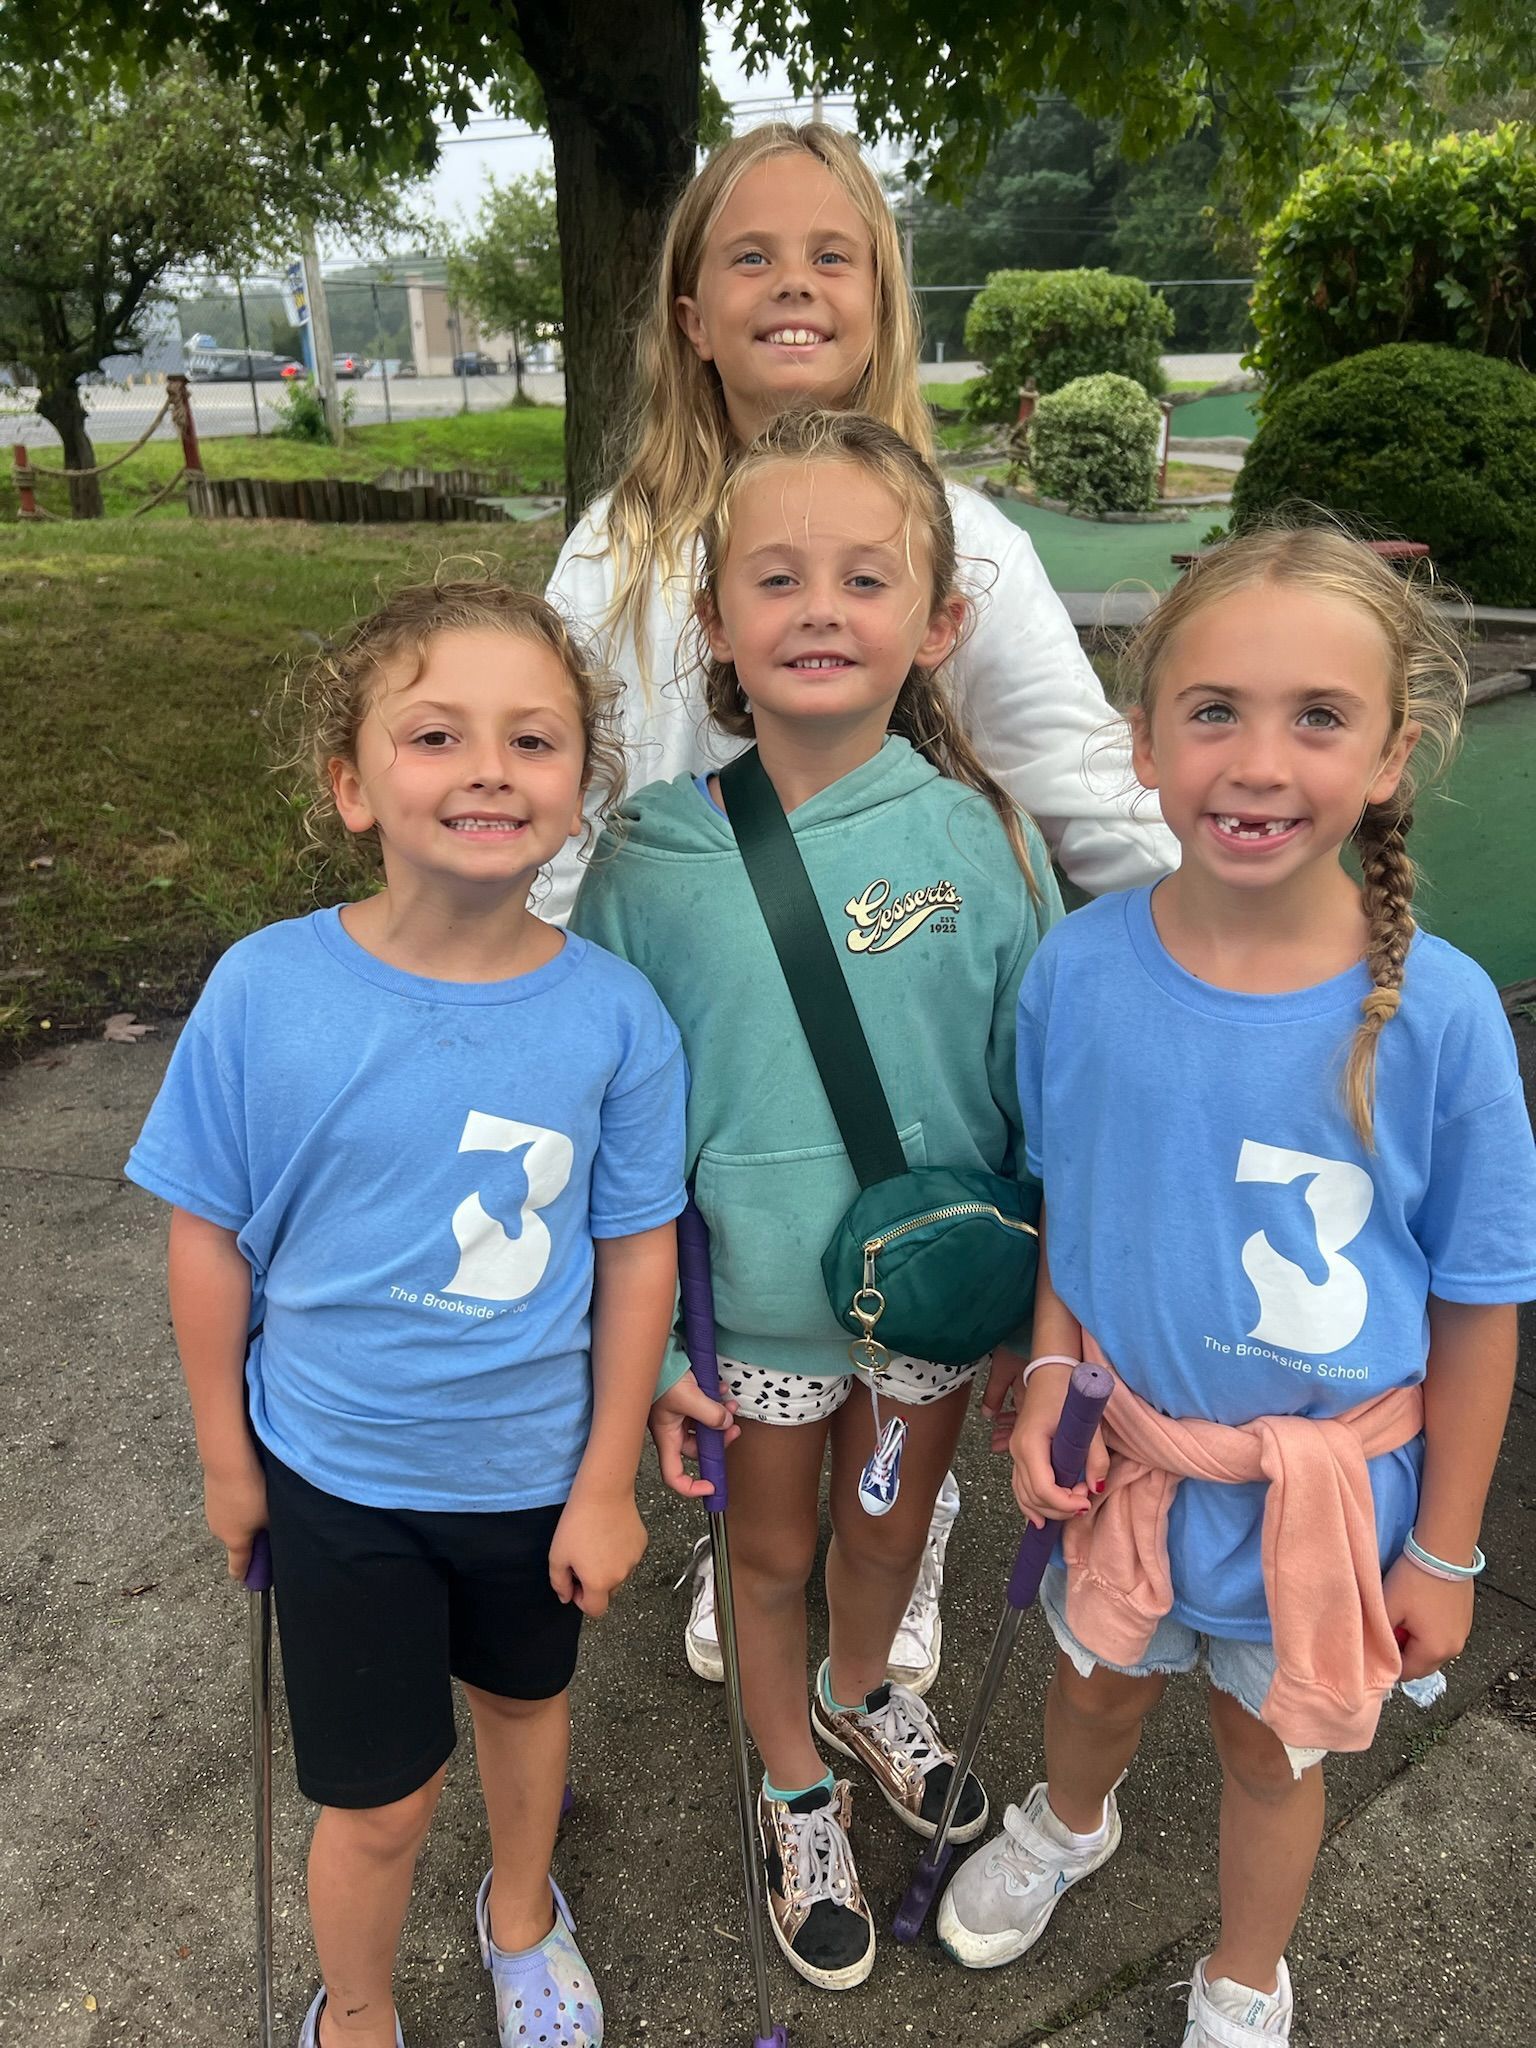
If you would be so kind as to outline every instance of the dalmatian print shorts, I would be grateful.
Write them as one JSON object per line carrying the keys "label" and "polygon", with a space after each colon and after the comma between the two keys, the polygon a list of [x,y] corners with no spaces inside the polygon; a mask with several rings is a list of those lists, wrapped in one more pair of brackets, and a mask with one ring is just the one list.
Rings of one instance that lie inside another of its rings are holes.
{"label": "dalmatian print shorts", "polygon": [[[868,1383],[853,1374],[820,1377],[773,1371],[723,1357],[718,1360],[722,1392],[737,1401],[739,1418],[780,1426],[795,1426],[829,1418],[857,1389],[863,1393]],[[906,1407],[933,1404],[973,1379],[985,1360],[957,1366],[929,1363],[894,1352],[879,1386],[880,1397]]]}

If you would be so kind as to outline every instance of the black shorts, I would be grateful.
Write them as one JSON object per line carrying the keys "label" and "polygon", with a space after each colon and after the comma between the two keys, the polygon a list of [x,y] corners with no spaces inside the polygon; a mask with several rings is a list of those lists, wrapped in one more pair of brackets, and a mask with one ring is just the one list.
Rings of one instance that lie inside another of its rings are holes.
{"label": "black shorts", "polygon": [[263,1448],[277,1618],[300,1790],[312,1801],[343,1808],[372,1808],[404,1798],[427,1783],[456,1745],[450,1674],[491,1694],[523,1700],[549,1699],[566,1689],[574,1671],[581,1620],[578,1606],[562,1604],[548,1581],[548,1556],[561,1506],[495,1513],[394,1510],[355,1504],[318,1490]]}

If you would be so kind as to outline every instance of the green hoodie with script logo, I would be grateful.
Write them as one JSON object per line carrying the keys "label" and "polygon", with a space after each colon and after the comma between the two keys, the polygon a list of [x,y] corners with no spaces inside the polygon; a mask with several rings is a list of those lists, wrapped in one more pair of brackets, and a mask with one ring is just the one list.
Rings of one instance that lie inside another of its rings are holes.
{"label": "green hoodie with script logo", "polygon": [[[821,1251],[859,1190],[728,822],[693,778],[686,775],[639,790],[604,834],[586,873],[570,927],[642,969],[677,1023],[689,1063],[688,1168],[710,1235],[720,1352],[767,1370],[834,1378],[849,1372],[847,1347],[821,1283]],[[1040,834],[1026,827],[1038,897],[1032,894],[993,806],[971,789],[944,777],[902,739],[889,735],[877,755],[790,813],[789,823],[858,1010],[909,1164],[1024,1171],[1015,1070],[1016,1005],[1020,978],[1043,932],[1062,912]],[[662,1383],[678,1378],[686,1363],[675,1349]]]}

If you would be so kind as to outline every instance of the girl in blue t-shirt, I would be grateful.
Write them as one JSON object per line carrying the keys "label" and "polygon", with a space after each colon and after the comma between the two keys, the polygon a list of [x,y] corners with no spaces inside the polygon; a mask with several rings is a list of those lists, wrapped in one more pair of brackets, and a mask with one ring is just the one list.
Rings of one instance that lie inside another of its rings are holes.
{"label": "girl in blue t-shirt", "polygon": [[[956,1959],[978,1969],[1012,1961],[1038,1941],[1062,1892],[1110,1859],[1121,1835],[1114,1793],[1170,1673],[1204,1668],[1222,1780],[1219,1938],[1193,1972],[1185,2048],[1270,2048],[1289,2037],[1293,2002],[1284,1956],[1322,1836],[1324,1752],[1369,1747],[1382,1701],[1399,1677],[1427,1695],[1471,1628],[1480,1521],[1512,1388],[1518,1302],[1536,1292],[1536,1164],[1511,1035],[1488,977],[1445,943],[1416,932],[1408,836],[1416,794],[1455,746],[1466,689],[1466,666],[1449,624],[1424,590],[1337,530],[1272,530],[1223,545],[1166,598],[1132,644],[1134,767],[1182,845],[1183,865],[1162,884],[1095,903],[1047,936],[1020,990],[1020,1103],[1047,1216],[1031,1363],[1023,1370],[1011,1440],[1015,1498],[1028,1520],[1063,1519],[1066,1568],[1047,1576],[1043,1604],[1061,1648],[1045,1718],[1046,1778],[956,1874],[941,1905],[939,1935]],[[1098,1346],[1121,1379],[1082,1485],[1057,1487],[1048,1454],[1072,1361]]]}
{"label": "girl in blue t-shirt", "polygon": [[529,887],[582,822],[589,789],[611,803],[623,779],[608,690],[545,602],[492,580],[446,578],[400,591],[315,662],[301,694],[314,787],[310,823],[335,822],[378,851],[383,886],[353,902],[256,933],[224,954],[185,1029],[127,1171],[171,1204],[170,1302],[202,1460],[207,1521],[239,1579],[260,1529],[268,1528],[299,1785],[321,1808],[309,1859],[309,1902],[323,1984],[304,2022],[300,2048],[399,2048],[391,1975],[414,1869],[455,1740],[450,1674],[461,1680],[471,1712],[494,1857],[474,1914],[505,2044],[536,2038],[568,2048],[600,2042],[603,2010],[550,1866],[566,1770],[569,1692],[582,1614],[600,1615],[645,1548],[633,1484],[675,1289],[674,1218],[683,1204],[684,1066],[676,1031],[638,972],[531,913]]}

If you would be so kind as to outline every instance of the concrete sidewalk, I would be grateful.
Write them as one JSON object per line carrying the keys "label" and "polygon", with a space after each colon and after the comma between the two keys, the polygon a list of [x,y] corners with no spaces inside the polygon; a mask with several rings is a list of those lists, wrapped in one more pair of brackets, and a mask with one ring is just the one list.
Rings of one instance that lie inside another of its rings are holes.
{"label": "concrete sidewalk", "polygon": [[[0,1076],[0,1423],[5,1451],[0,1553],[0,2048],[239,2048],[254,2040],[244,1602],[225,1582],[201,1523],[199,1482],[163,1299],[163,1214],[118,1169],[163,1070],[168,1045],[161,1036],[138,1045],[84,1044]],[[1536,1325],[1527,1315],[1522,1377],[1483,1541],[1491,1560],[1471,1644],[1452,1669],[1449,1698],[1429,1716],[1395,1701],[1372,1753],[1330,1765],[1330,1836],[1291,1958],[1300,1997],[1293,2041],[1314,2048],[1437,2048],[1531,2043],[1532,1813],[1536,1806],[1536,1557],[1530,1539],[1536,1463]],[[616,1614],[589,1632],[579,1686],[574,1774],[578,1796],[556,1862],[609,2009],[609,2048],[688,2043],[745,2048],[753,2032],[720,1692],[692,1680],[681,1657],[682,1600],[669,1597],[703,1517],[648,1484],[651,1550]],[[775,2013],[797,2048],[963,2043],[965,2048],[1136,2048],[1180,2039],[1184,1993],[1169,1988],[1210,1944],[1217,1784],[1193,1687],[1175,1687],[1122,1794],[1125,1846],[1111,1866],[1065,1906],[1033,1958],[1011,1971],[964,1974],[928,1939],[910,1952],[884,1938],[872,1983],[842,1999],[817,1995],[773,1960]],[[455,1760],[406,1931],[398,1995],[411,2048],[492,2048],[494,2020],[473,1948],[468,1913],[487,1854],[467,1745]],[[945,1661],[934,1704],[957,1731],[980,1673],[1015,1529],[1005,1479],[974,1428],[958,1460],[965,1504],[949,1553]],[[314,1979],[301,1890],[307,1819],[280,1732],[277,1799],[279,2041],[292,2042]],[[1031,1617],[982,1757],[998,1811],[1037,1775],[1046,1632]],[[861,1872],[883,1929],[907,1883],[914,1841],[863,1791],[857,1817]],[[1536,1031],[1519,1024],[1526,1074],[1536,1073]]]}

